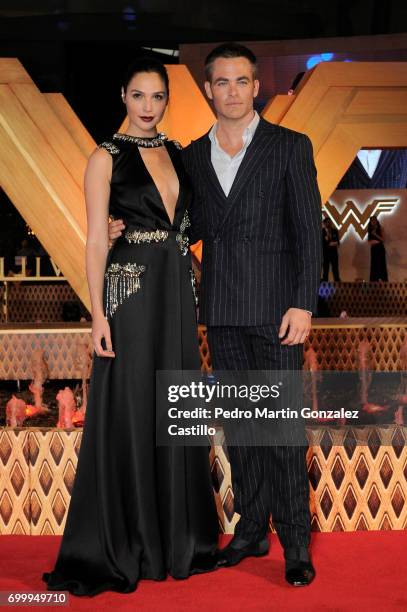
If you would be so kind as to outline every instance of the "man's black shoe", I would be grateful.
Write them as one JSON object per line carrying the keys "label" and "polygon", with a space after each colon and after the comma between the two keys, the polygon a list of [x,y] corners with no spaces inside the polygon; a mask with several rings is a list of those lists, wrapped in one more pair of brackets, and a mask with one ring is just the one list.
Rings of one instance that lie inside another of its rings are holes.
{"label": "man's black shoe", "polygon": [[212,553],[195,555],[193,559],[193,563],[190,572],[191,575],[204,573],[216,570],[218,569],[218,556],[217,558],[218,551]]}
{"label": "man's black shoe", "polygon": [[259,541],[255,542],[248,541],[238,537],[234,537],[226,547],[218,552],[218,556],[217,567],[228,567],[236,565],[245,558],[250,556],[257,557],[267,555],[269,550],[269,545],[268,538],[266,537]]}
{"label": "man's black shoe", "polygon": [[285,578],[288,583],[294,586],[307,586],[312,582],[315,576],[315,570],[310,559],[307,548],[303,547],[296,547],[285,550],[285,558],[286,562],[285,571]]}
{"label": "man's black shoe", "polygon": [[311,562],[298,561],[294,565],[292,561],[289,569],[286,567],[285,577],[287,582],[294,586],[306,586],[310,584],[313,580],[315,576],[315,570]]}

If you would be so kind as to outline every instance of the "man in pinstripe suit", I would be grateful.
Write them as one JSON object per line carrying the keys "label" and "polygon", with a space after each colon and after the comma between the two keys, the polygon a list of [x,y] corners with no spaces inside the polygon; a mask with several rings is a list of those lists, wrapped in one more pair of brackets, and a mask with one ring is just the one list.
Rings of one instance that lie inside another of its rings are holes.
{"label": "man in pinstripe suit", "polygon": [[[307,136],[272,124],[260,118],[253,110],[253,99],[257,96],[259,85],[256,75],[256,59],[250,50],[239,45],[227,44],[214,49],[206,60],[206,93],[213,102],[218,120],[209,132],[185,149],[185,162],[197,192],[197,200],[191,211],[193,240],[203,239],[200,321],[207,325],[209,346],[214,370],[296,370],[301,368],[303,343],[310,330],[312,312],[316,307],[321,265],[321,206],[311,143]],[[237,447],[230,445],[229,450],[236,510],[241,516],[230,545],[220,553],[220,564],[233,565],[246,556],[266,554],[268,548],[267,531],[270,512],[278,535],[285,551],[287,580],[294,585],[308,585],[315,575],[308,553],[310,534],[309,489],[304,446]]]}
{"label": "man in pinstripe suit", "polygon": [[[211,130],[184,150],[185,165],[194,183],[196,198],[191,210],[192,242],[203,239],[200,322],[206,324],[212,363],[215,370],[301,370],[303,344],[310,330],[311,316],[316,306],[321,267],[321,207],[311,142],[305,135],[270,123],[260,118],[252,106],[260,85],[256,77],[256,58],[248,48],[235,44],[226,44],[214,49],[206,60],[206,91],[216,110],[218,121]],[[287,582],[296,586],[309,585],[315,574],[308,552],[310,537],[309,489],[305,446],[230,446],[229,450],[236,511],[240,514],[233,540],[219,554],[219,566],[233,566],[247,556],[260,556],[268,553],[267,534],[270,514],[285,553]],[[109,230],[110,239],[119,235],[120,224],[118,220]]]}

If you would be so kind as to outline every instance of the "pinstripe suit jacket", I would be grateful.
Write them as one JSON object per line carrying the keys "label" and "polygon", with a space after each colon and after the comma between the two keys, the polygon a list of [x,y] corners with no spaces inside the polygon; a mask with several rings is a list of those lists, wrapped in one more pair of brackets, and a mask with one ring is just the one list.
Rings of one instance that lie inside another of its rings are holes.
{"label": "pinstripe suit jacket", "polygon": [[185,166],[193,181],[196,196],[190,210],[192,243],[202,238],[203,246],[200,304],[200,322],[210,326],[246,326],[279,324],[284,313],[290,306],[315,311],[321,266],[321,201],[318,189],[311,142],[305,135],[270,123],[261,118],[253,138],[242,161],[228,197],[224,194],[211,161],[211,145],[208,134],[193,142],[183,152]]}
{"label": "pinstripe suit jacket", "polygon": [[383,188],[403,188],[407,187],[407,149],[399,150],[383,150],[380,156],[378,164],[372,177],[369,176],[360,160],[356,157],[339,183],[337,189],[359,189],[364,188],[368,189]]}

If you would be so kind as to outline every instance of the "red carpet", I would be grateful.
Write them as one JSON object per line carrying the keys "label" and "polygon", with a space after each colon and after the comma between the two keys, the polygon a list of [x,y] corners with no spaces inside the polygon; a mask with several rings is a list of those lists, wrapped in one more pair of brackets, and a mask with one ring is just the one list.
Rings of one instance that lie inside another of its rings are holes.
{"label": "red carpet", "polygon": [[[134,593],[126,595],[108,592],[93,598],[81,598],[70,596],[70,605],[65,607],[46,606],[48,610],[112,610],[184,611],[189,610],[209,612],[236,610],[271,611],[326,611],[351,612],[407,610],[407,531],[384,531],[378,532],[333,533],[313,534],[312,553],[318,576],[310,587],[294,588],[285,583],[283,575],[284,566],[281,548],[275,536],[271,537],[271,551],[268,557],[246,560],[234,568],[219,570],[210,574],[195,576],[183,581],[141,582]],[[0,591],[16,590],[33,591],[43,590],[42,571],[52,569],[59,543],[59,537],[11,536],[0,536]],[[222,537],[222,545],[228,541],[228,537]]]}

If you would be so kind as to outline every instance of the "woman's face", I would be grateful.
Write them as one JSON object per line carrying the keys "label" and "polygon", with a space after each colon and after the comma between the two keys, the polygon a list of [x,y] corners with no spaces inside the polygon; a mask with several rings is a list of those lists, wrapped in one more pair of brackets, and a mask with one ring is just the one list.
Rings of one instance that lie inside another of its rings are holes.
{"label": "woman's face", "polygon": [[377,221],[376,217],[371,217],[371,224],[374,229],[377,225]]}
{"label": "woman's face", "polygon": [[165,84],[159,74],[154,72],[141,72],[134,75],[128,84],[126,91],[122,90],[122,98],[127,110],[130,126],[135,127],[142,132],[148,133],[155,130],[156,125],[160,122],[164,114],[168,100],[168,94],[165,87]]}

